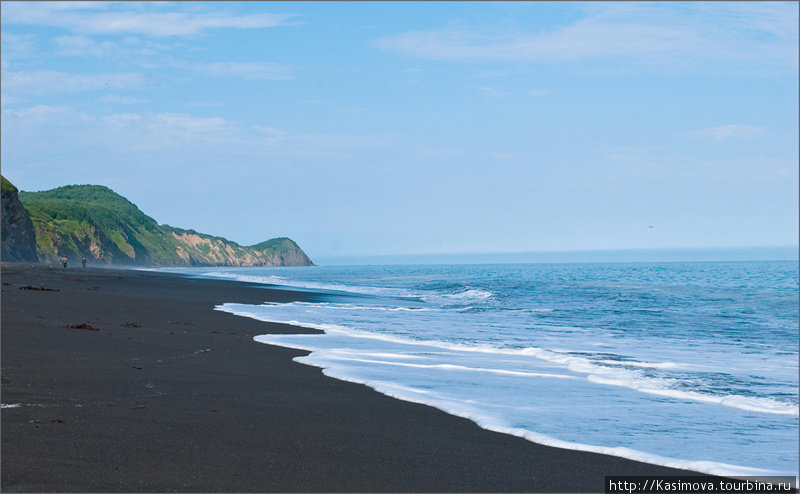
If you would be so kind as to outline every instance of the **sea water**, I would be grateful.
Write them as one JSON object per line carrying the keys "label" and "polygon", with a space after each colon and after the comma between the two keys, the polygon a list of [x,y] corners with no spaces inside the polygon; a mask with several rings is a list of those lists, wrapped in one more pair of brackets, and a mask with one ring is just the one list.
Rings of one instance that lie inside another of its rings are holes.
{"label": "sea water", "polygon": [[293,268],[214,268],[186,270],[196,276],[231,279],[323,293],[310,302],[252,305],[230,302],[216,309],[251,318],[323,329],[324,335],[259,335],[255,341],[311,351],[297,362],[320,367],[327,376],[364,384],[395,398],[426,404],[472,420],[487,429],[517,435],[542,444],[614,455],[651,463],[722,475],[798,475],[798,262],[768,262],[344,266]]}

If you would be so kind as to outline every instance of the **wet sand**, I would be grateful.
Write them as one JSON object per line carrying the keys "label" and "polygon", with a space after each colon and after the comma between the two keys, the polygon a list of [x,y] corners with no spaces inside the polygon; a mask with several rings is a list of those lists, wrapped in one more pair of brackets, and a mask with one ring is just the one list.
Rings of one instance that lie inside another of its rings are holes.
{"label": "wet sand", "polygon": [[603,492],[606,475],[698,475],[692,473],[604,455],[546,447],[515,437],[484,430],[471,422],[426,406],[396,400],[363,386],[322,376],[320,369],[291,361],[306,352],[256,343],[252,336],[267,333],[317,332],[309,329],[252,320],[213,310],[225,302],[259,303],[267,301],[315,300],[317,294],[268,289],[237,282],[193,279],[156,272],[2,263],[2,357],[2,492]]}

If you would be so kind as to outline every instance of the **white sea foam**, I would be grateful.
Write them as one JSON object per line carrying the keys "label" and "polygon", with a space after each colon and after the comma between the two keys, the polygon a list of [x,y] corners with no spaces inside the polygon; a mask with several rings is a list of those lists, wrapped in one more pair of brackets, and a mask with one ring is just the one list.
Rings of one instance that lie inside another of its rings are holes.
{"label": "white sea foam", "polygon": [[435,304],[462,303],[470,301],[480,301],[488,299],[494,296],[493,292],[473,288],[469,288],[456,292],[446,292],[402,289],[398,288],[360,285],[354,285],[306,280],[297,280],[276,275],[254,275],[239,271],[211,271],[202,273],[204,277],[234,280],[244,282],[282,287],[305,289],[307,290],[340,292],[379,297],[416,299]]}
{"label": "white sea foam", "polygon": [[[640,392],[678,399],[695,401],[726,406],[754,412],[798,416],[800,410],[797,405],[764,398],[729,395],[715,395],[674,389],[674,381],[661,378],[646,378],[635,368],[650,369],[678,369],[682,365],[674,362],[640,362],[624,360],[592,360],[571,354],[565,350],[559,351],[546,350],[541,348],[525,348],[521,349],[501,348],[484,344],[470,344],[446,342],[433,340],[414,340],[398,336],[361,331],[343,326],[290,320],[276,320],[262,314],[237,309],[237,304],[224,304],[216,309],[260,320],[312,328],[330,332],[340,332],[355,338],[366,338],[407,345],[425,346],[461,352],[485,353],[503,355],[525,355],[563,365],[572,372],[586,374],[589,381],[599,384],[626,387]],[[319,304],[294,303],[299,307]],[[372,309],[355,307],[356,311]],[[348,307],[334,307],[333,310],[345,309]]]}
{"label": "white sea foam", "polygon": [[647,387],[651,383],[641,383],[634,381],[616,381],[594,376],[588,378],[594,382],[623,386],[643,392],[672,398],[696,401],[726,406],[754,412],[787,415],[798,417],[798,407],[792,404],[764,398],[729,395],[720,396],[694,392],[683,391],[672,389],[663,389]]}
{"label": "white sea foam", "polygon": [[[638,391],[667,397],[722,405],[754,412],[780,414],[798,416],[798,405],[777,401],[772,399],[731,395],[717,395],[677,390],[671,387],[675,382],[661,378],[647,378],[637,371],[619,367],[637,367],[655,369],[672,369],[679,368],[680,364],[669,362],[658,363],[602,360],[594,361],[581,357],[535,348],[530,348],[522,351],[538,358],[567,365],[571,371],[588,374],[587,379],[594,383],[626,387]],[[612,364],[613,367],[603,366],[596,363]]]}
{"label": "white sea foam", "polygon": [[[483,369],[441,364],[431,365],[424,365],[352,358],[332,357],[329,352],[315,352],[307,357],[299,357],[294,360],[302,363],[322,368],[324,375],[341,380],[366,385],[388,396],[407,401],[435,407],[453,415],[469,419],[488,430],[517,436],[542,445],[574,450],[605,454],[658,465],[717,475],[733,476],[738,475],[770,475],[775,471],[710,461],[696,461],[667,457],[648,453],[625,447],[610,447],[562,440],[525,429],[505,426],[497,422],[495,417],[481,413],[479,408],[471,407],[471,400],[452,400],[429,389],[420,389],[383,380],[366,379],[348,370],[346,365],[341,365],[342,361],[354,361],[374,364],[447,370],[487,372],[528,377],[562,378],[576,379],[572,376],[535,373],[517,373],[495,369]],[[313,351],[318,347],[313,343],[322,335],[300,335],[314,338],[302,338],[303,342],[299,345],[286,340],[285,335],[261,335],[254,338],[258,342]]]}
{"label": "white sea foam", "polygon": [[[422,358],[418,356],[400,355],[380,354],[360,354],[352,352],[335,351],[337,352],[327,352],[326,357],[334,360],[366,363],[382,365],[389,365],[422,369],[428,369],[475,372],[479,372],[510,376],[525,377],[537,377],[561,379],[577,379],[577,377],[568,375],[536,372],[525,372],[502,369],[486,368],[442,363],[438,364],[420,364],[372,359],[362,358],[366,356],[380,355],[384,356],[388,355],[392,358],[400,359],[407,358]],[[269,339],[259,339],[258,336],[254,338],[261,343],[270,343]],[[354,356],[345,356],[348,354]]]}
{"label": "white sea foam", "polygon": [[681,364],[673,362],[642,362],[626,361],[604,360],[598,360],[595,362],[599,363],[614,366],[635,367],[649,369],[676,369],[681,367]]}
{"label": "white sea foam", "polygon": [[477,289],[468,289],[464,291],[455,293],[416,293],[423,301],[430,303],[442,303],[446,304],[451,303],[461,303],[473,301],[479,301],[488,299],[494,296],[493,292]]}
{"label": "white sea foam", "polygon": [[[704,271],[704,266],[619,267],[615,266],[539,267],[395,267],[217,270],[231,278],[263,283],[328,292],[324,303],[267,304],[263,306],[228,304],[217,309],[260,319],[322,329],[325,335],[264,335],[255,340],[310,351],[297,361],[322,368],[326,375],[371,386],[391,396],[424,403],[473,420],[488,428],[549,444],[600,452],[716,474],[795,473],[797,456],[796,335],[796,262],[780,292],[763,282],[753,290],[731,279],[749,265],[739,265]],[[338,296],[337,291],[366,297]]]}
{"label": "white sea foam", "polygon": [[340,292],[364,295],[397,298],[419,298],[421,294],[410,290],[382,287],[376,287],[357,285],[350,285],[335,283],[325,283],[303,280],[295,280],[273,275],[264,276],[252,275],[236,272],[213,271],[203,274],[207,277],[229,279],[244,282],[282,287],[306,289],[306,290]]}

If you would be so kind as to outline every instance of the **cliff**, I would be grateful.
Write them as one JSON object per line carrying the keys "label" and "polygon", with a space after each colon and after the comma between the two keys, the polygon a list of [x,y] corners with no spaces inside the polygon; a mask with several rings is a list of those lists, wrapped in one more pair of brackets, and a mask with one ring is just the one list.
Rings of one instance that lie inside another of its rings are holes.
{"label": "cliff", "polygon": [[2,176],[2,211],[0,215],[0,237],[2,244],[0,259],[5,262],[37,262],[36,245],[34,227],[28,212],[18,198],[18,189]]}
{"label": "cliff", "polygon": [[89,185],[74,185],[41,192],[19,192],[19,199],[30,214],[30,220],[35,231],[36,255],[42,262],[54,262],[66,255],[70,263],[79,263],[83,256],[92,264],[163,267],[174,266],[303,266],[313,264],[299,246],[288,238],[273,239],[253,246],[243,246],[223,238],[159,224],[128,200],[106,187]]}
{"label": "cliff", "polygon": [[215,237],[198,233],[191,230],[183,230],[165,225],[160,227],[172,237],[178,255],[186,264],[194,266],[208,265],[231,266],[305,266],[314,265],[298,245],[289,238],[277,238],[252,246],[244,247],[220,237]]}

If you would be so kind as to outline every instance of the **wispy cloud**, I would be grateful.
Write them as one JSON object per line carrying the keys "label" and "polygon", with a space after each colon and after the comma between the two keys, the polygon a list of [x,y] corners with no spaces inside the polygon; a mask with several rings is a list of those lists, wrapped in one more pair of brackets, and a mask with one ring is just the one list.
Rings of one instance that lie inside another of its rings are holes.
{"label": "wispy cloud", "polygon": [[7,94],[1,94],[0,97],[0,107],[5,107],[6,105],[10,105],[19,103],[23,103],[25,100],[18,98],[6,95]]}
{"label": "wispy cloud", "polygon": [[218,102],[209,102],[195,101],[191,101],[193,102],[188,102],[184,104],[184,106],[191,107],[203,108],[204,107],[209,108],[220,107],[223,105]]}
{"label": "wispy cloud", "polygon": [[208,29],[225,28],[236,28],[243,29],[273,27],[283,25],[294,14],[277,14],[263,13],[244,15],[234,15],[224,12],[209,12],[143,11],[143,8],[161,8],[165,5],[175,7],[175,4],[140,3],[70,2],[3,2],[3,22],[10,24],[23,24],[49,26],[65,28],[80,34],[138,34],[157,37],[193,35]]}
{"label": "wispy cloud", "polygon": [[372,41],[379,48],[422,59],[475,62],[559,62],[608,57],[629,57],[652,63],[673,63],[686,60],[746,60],[772,63],[797,69],[798,51],[797,5],[793,3],[773,3],[756,6],[740,6],[729,3],[695,4],[603,4],[587,6],[587,17],[565,26],[550,31],[467,26],[458,24],[432,31],[416,31],[378,38]]}
{"label": "wispy cloud", "polygon": [[508,95],[508,93],[499,90],[495,88],[489,87],[475,87],[475,89],[485,96],[493,98],[502,98]]}
{"label": "wispy cloud", "polygon": [[[403,137],[397,134],[355,134],[291,132],[278,128],[261,125],[248,126],[238,121],[218,116],[199,116],[188,113],[116,113],[92,118],[67,106],[36,105],[31,107],[3,110],[3,121],[9,120],[9,131],[4,130],[4,138],[43,139],[52,147],[80,145],[110,152],[140,152],[177,151],[187,156],[201,154],[233,154],[255,160],[261,160],[266,150],[273,156],[320,157],[340,156],[361,150],[389,146],[401,141]],[[52,131],[56,127],[70,129],[70,142],[47,140],[44,136],[60,134]],[[26,133],[15,137],[14,133],[27,128]]]}
{"label": "wispy cloud", "polygon": [[33,107],[16,109],[8,109],[3,112],[5,115],[19,118],[27,120],[34,120],[38,121],[47,120],[50,116],[57,115],[62,115],[72,112],[68,107],[61,105],[57,106],[41,105],[37,105]]}
{"label": "wispy cloud", "polygon": [[102,57],[122,57],[139,60],[142,65],[153,67],[161,65],[167,65],[211,75],[231,76],[244,79],[279,80],[286,80],[295,78],[291,68],[285,65],[274,63],[248,62],[208,62],[200,63],[178,62],[172,61],[162,55],[170,46],[155,43],[132,36],[127,36],[118,43],[108,41],[98,42],[90,37],[82,35],[59,36],[53,40],[59,48],[54,52],[58,55],[65,56]]}
{"label": "wispy cloud", "polygon": [[204,74],[238,77],[238,78],[254,80],[288,80],[294,78],[291,68],[282,64],[270,63],[257,63],[213,62],[211,63],[179,64],[178,66],[185,69],[198,71]]}
{"label": "wispy cloud", "polygon": [[729,140],[748,140],[769,134],[764,127],[753,125],[744,125],[728,124],[720,126],[707,128],[689,135],[706,139],[716,142],[721,142]]}
{"label": "wispy cloud", "polygon": [[91,56],[102,57],[109,56],[116,52],[118,48],[116,44],[108,41],[97,42],[85,36],[75,35],[70,36],[63,36],[55,38],[54,42],[60,47],[56,50],[56,54],[64,56]]}
{"label": "wispy cloud", "polygon": [[4,92],[8,91],[14,94],[31,94],[38,95],[68,92],[75,92],[105,89],[123,89],[141,87],[146,84],[146,78],[140,73],[117,73],[79,74],[48,70],[41,70],[28,72],[16,72],[2,71],[2,88]]}
{"label": "wispy cloud", "polygon": [[104,95],[100,97],[99,96],[98,101],[106,103],[131,105],[147,101],[142,99],[131,97],[120,96],[112,95]]}
{"label": "wispy cloud", "polygon": [[5,63],[9,59],[28,58],[34,55],[35,51],[34,45],[35,37],[31,34],[21,35],[5,32],[0,35],[0,52],[2,55],[2,59]]}
{"label": "wispy cloud", "polygon": [[396,51],[414,57],[437,60],[474,61],[482,62],[491,61],[520,61],[541,62],[570,60],[604,56],[629,55],[640,55],[647,52],[662,51],[669,47],[675,47],[676,34],[673,30],[652,26],[619,26],[583,22],[554,33],[537,34],[533,35],[520,33],[515,35],[460,28],[426,32],[413,32],[377,39],[376,44],[381,48]]}

